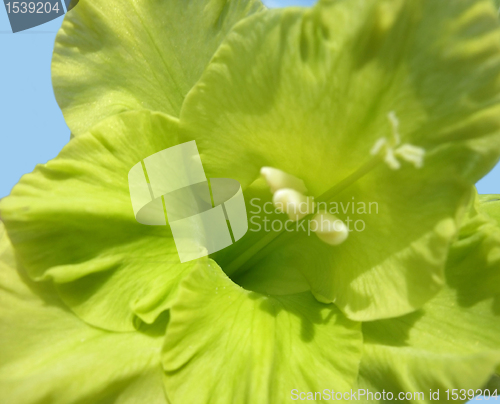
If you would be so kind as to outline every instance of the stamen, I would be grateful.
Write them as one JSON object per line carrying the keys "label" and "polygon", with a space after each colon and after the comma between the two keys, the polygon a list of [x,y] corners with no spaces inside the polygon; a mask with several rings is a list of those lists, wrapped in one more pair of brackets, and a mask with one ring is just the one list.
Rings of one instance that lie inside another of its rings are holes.
{"label": "stamen", "polygon": [[273,194],[277,191],[281,189],[292,189],[302,193],[307,193],[307,189],[303,181],[296,177],[281,170],[271,167],[262,167],[260,171],[261,175],[263,176],[270,188],[270,189]]}
{"label": "stamen", "polygon": [[348,228],[343,221],[337,218],[337,217],[326,212],[321,212],[316,214],[310,222],[311,230],[315,232],[319,239],[330,245],[338,245],[342,243],[347,239],[349,232]]}
{"label": "stamen", "polygon": [[273,194],[273,203],[277,210],[288,214],[290,220],[297,221],[314,212],[314,203],[313,198],[305,196],[305,195],[293,189],[280,189]]}

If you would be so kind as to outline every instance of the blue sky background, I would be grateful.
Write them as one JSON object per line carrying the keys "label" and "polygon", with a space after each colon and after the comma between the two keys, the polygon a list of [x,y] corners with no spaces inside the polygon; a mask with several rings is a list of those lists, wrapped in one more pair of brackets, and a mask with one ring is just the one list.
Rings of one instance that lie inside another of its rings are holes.
{"label": "blue sky background", "polygon": [[[50,64],[53,45],[56,33],[62,22],[63,17],[22,32],[12,34],[5,9],[0,6],[0,50],[1,54],[0,75],[0,198],[6,196],[22,175],[32,171],[36,164],[46,162],[55,157],[69,139],[70,133],[56,102],[51,88]],[[477,184],[480,193],[500,193],[500,164]],[[263,0],[270,8],[288,5],[309,6],[314,0]]]}
{"label": "blue sky background", "polygon": [[[12,34],[5,9],[0,6],[0,50],[1,54],[0,77],[0,198],[6,196],[22,175],[32,171],[36,164],[44,163],[55,157],[69,139],[70,133],[56,102],[52,91],[50,71],[51,54],[56,33],[62,22],[63,17],[23,32]],[[480,193],[500,193],[500,165],[498,165],[476,185]],[[314,0],[263,0],[268,7],[278,7],[288,5],[307,6],[313,4]]]}

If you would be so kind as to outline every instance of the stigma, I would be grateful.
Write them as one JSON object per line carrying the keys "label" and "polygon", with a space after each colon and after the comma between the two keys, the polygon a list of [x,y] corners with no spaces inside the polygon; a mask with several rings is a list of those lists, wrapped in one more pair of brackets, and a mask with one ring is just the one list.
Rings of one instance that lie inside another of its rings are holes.
{"label": "stigma", "polygon": [[392,129],[392,139],[390,139],[383,137],[377,140],[370,152],[371,155],[382,155],[384,161],[392,170],[397,170],[401,167],[401,163],[399,159],[403,160],[411,164],[417,169],[422,168],[425,154],[425,149],[408,143],[401,144],[401,136],[399,130],[400,123],[394,111],[388,113],[388,119]]}

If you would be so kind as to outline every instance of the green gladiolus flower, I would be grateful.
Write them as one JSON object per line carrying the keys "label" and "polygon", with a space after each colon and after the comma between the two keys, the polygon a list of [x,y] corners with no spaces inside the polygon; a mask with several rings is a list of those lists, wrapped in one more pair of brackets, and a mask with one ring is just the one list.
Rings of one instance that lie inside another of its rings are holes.
{"label": "green gladiolus flower", "polygon": [[[282,403],[303,398],[317,402],[344,401],[378,402],[410,392],[413,401],[466,402],[500,369],[500,204],[495,196],[472,196],[473,185],[500,159],[500,26],[492,0],[321,0],[315,7],[268,10],[257,0],[85,1],[68,13],[56,40],[53,62],[54,90],[73,137],[57,158],[27,174],[0,205],[2,220],[0,250],[0,318],[4,325],[0,333],[0,393],[8,403]],[[233,178],[242,184],[250,227],[246,235],[229,247],[205,257],[181,264],[170,226],[146,226],[136,221],[129,191],[128,173],[136,164],[156,152],[195,140],[208,178]],[[467,391],[453,398],[452,389]]]}

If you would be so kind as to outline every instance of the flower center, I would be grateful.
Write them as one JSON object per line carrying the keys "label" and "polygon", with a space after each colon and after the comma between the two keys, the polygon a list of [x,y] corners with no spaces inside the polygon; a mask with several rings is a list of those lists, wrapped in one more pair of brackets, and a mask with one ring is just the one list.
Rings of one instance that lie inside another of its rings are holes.
{"label": "flower center", "polygon": [[[273,203],[278,211],[286,213],[291,221],[297,221],[302,219],[315,212],[316,205],[313,197],[309,197],[304,194],[307,190],[303,181],[276,168],[262,167],[261,172],[270,188],[273,193]],[[309,228],[324,242],[331,245],[337,245],[345,241],[348,235],[348,229],[342,221],[333,215],[323,211],[318,211],[309,223]]]}
{"label": "flower center", "polygon": [[[262,167],[261,173],[273,195],[273,204],[278,211],[286,213],[291,221],[295,222],[299,225],[307,221],[309,229],[324,243],[333,246],[337,246],[343,243],[349,235],[349,231],[344,222],[335,216],[325,211],[318,211],[315,207],[332,202],[343,191],[375,168],[382,161],[395,171],[402,167],[401,160],[411,163],[417,169],[422,167],[425,153],[424,149],[408,143],[401,143],[401,136],[399,130],[400,122],[393,110],[387,114],[391,129],[391,136],[379,138],[370,151],[371,158],[353,173],[339,182],[317,198],[307,196],[307,189],[304,182],[300,179],[279,169],[270,167]],[[282,245],[295,236],[296,232],[285,231],[282,229],[278,231],[273,231],[263,234],[259,233],[260,238],[251,240],[252,244],[247,248],[228,251],[224,257],[224,270],[230,277],[237,277],[251,268],[261,260],[274,251],[277,245]]]}

